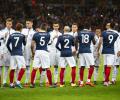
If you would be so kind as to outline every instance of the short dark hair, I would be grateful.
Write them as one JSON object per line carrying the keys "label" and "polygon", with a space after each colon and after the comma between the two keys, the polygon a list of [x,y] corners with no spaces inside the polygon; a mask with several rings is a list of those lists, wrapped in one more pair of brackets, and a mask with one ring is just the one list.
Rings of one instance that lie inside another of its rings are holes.
{"label": "short dark hair", "polygon": [[33,19],[29,18],[27,18],[26,21],[34,22],[33,21]]}
{"label": "short dark hair", "polygon": [[12,18],[8,18],[7,17],[6,22],[13,22]]}
{"label": "short dark hair", "polygon": [[15,28],[17,31],[21,31],[23,27],[23,24],[19,23],[17,23]]}
{"label": "short dark hair", "polygon": [[86,29],[89,29],[91,27],[90,23],[86,22],[85,22],[83,26],[85,30]]}
{"label": "short dark hair", "polygon": [[59,22],[58,21],[54,21],[53,24],[59,24]]}
{"label": "short dark hair", "polygon": [[74,25],[78,26],[78,24],[76,23],[72,23],[72,25]]}
{"label": "short dark hair", "polygon": [[40,25],[40,29],[47,31],[48,26],[47,23],[43,23]]}

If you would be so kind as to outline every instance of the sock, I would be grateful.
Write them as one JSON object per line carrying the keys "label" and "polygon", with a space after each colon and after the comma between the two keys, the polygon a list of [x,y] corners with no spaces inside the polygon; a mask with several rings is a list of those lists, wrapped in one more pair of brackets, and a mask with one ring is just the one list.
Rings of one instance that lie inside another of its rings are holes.
{"label": "sock", "polygon": [[45,80],[46,78],[46,83],[49,83],[47,75],[47,71],[45,77],[46,77]]}
{"label": "sock", "polygon": [[15,79],[16,83],[17,82],[18,74],[19,74],[19,70],[18,67],[15,71],[15,76],[16,74]]}
{"label": "sock", "polygon": [[47,69],[46,71],[48,80],[50,85],[52,85],[52,75],[50,69]]}
{"label": "sock", "polygon": [[84,73],[84,69],[86,68],[82,67],[81,66],[79,75],[80,77],[80,82],[83,81]]}
{"label": "sock", "polygon": [[15,70],[13,69],[14,70],[10,70],[10,75],[9,76],[10,80],[10,84],[13,83],[14,75]]}
{"label": "sock", "polygon": [[76,73],[76,67],[72,67],[71,75],[72,79],[72,83],[75,83]]}
{"label": "sock", "polygon": [[64,76],[65,68],[61,68],[60,75],[60,84],[63,85],[64,83],[63,82]]}
{"label": "sock", "polygon": [[3,84],[5,84],[7,80],[8,73],[9,67],[7,66],[4,67],[3,78]]}
{"label": "sock", "polygon": [[30,66],[26,66],[26,76],[25,83],[29,83],[30,75]]}
{"label": "sock", "polygon": [[115,65],[112,70],[112,81],[115,81],[116,79],[116,69],[117,69]]}
{"label": "sock", "polygon": [[90,82],[94,69],[94,66],[90,66],[88,76],[88,82]]}
{"label": "sock", "polygon": [[111,67],[107,66],[106,65],[105,74],[105,82],[109,82],[109,78],[111,69]]}
{"label": "sock", "polygon": [[54,70],[54,83],[57,83],[58,81],[58,67],[55,67]]}
{"label": "sock", "polygon": [[35,81],[33,80],[35,80],[36,72],[38,70],[34,69],[33,68],[31,75],[31,84],[34,84]]}
{"label": "sock", "polygon": [[106,69],[106,65],[104,65],[103,77],[103,81],[105,81],[105,76],[106,78],[105,73]]}
{"label": "sock", "polygon": [[24,68],[21,68],[18,75],[18,79],[16,80],[21,81],[22,78],[24,74],[25,70]]}
{"label": "sock", "polygon": [[40,84],[42,84],[44,79],[46,76],[46,70],[44,69],[42,69],[40,76]]}
{"label": "sock", "polygon": [[39,68],[40,76],[42,72],[42,67]]}
{"label": "sock", "polygon": [[98,76],[98,72],[99,66],[96,66],[94,69],[94,81],[97,81]]}

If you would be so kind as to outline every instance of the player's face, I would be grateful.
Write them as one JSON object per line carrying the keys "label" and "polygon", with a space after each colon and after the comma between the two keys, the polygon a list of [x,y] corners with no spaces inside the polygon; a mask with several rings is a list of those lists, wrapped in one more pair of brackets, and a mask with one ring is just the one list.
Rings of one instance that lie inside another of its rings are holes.
{"label": "player's face", "polygon": [[6,26],[8,29],[12,28],[12,22],[8,21],[7,23],[6,21]]}
{"label": "player's face", "polygon": [[72,32],[77,32],[78,29],[77,25],[72,25]]}
{"label": "player's face", "polygon": [[36,32],[40,32],[38,31],[41,29],[37,28],[35,30]]}
{"label": "player's face", "polygon": [[53,29],[58,31],[59,27],[59,24],[53,24]]}
{"label": "player's face", "polygon": [[107,23],[106,25],[106,29],[110,29],[110,23]]}
{"label": "player's face", "polygon": [[30,21],[26,21],[26,26],[28,29],[32,28],[33,24],[34,23]]}
{"label": "player's face", "polygon": [[101,29],[96,29],[96,34],[99,38],[101,34]]}

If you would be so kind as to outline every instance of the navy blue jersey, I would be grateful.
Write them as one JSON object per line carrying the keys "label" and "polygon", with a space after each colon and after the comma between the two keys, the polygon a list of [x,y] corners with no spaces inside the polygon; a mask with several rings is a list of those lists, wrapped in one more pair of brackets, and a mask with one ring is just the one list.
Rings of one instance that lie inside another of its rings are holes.
{"label": "navy blue jersey", "polygon": [[31,40],[35,41],[36,45],[36,50],[43,50],[47,51],[47,46],[50,40],[50,34],[49,34],[45,32],[37,32],[39,33],[35,33],[33,36],[33,39]]}
{"label": "navy blue jersey", "polygon": [[83,30],[78,33],[78,34],[77,38],[79,42],[79,53],[91,53],[91,48],[90,50],[91,43],[94,39],[94,33],[86,29]]}
{"label": "navy blue jersey", "polygon": [[74,46],[74,37],[73,36],[68,34],[64,34],[64,35],[59,36],[56,44],[56,48],[60,51],[61,51],[61,57],[71,57],[72,55],[72,46]]}
{"label": "navy blue jersey", "polygon": [[10,52],[12,56],[17,55],[22,56],[23,55],[22,50],[22,45],[26,45],[25,36],[19,32],[17,32],[12,34],[11,34],[8,39],[7,43],[7,47]]}
{"label": "navy blue jersey", "polygon": [[102,35],[103,41],[103,45],[102,54],[114,54],[114,44],[117,39],[118,35],[119,34],[115,31],[111,30],[107,30],[103,32]]}

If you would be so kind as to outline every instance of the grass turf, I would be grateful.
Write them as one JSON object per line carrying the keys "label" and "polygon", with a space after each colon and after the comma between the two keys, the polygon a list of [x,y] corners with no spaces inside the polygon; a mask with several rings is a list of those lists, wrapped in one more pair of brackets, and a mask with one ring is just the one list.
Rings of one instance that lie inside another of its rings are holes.
{"label": "grass turf", "polygon": [[[102,64],[100,67],[98,81],[99,81],[97,86],[93,87],[86,86],[82,88],[78,87],[74,87],[74,88],[69,85],[70,79],[70,69],[71,68],[67,67],[66,72],[66,78],[65,76],[66,83],[66,87],[62,88],[59,87],[55,88],[39,87],[39,72],[37,75],[36,88],[33,89],[29,88],[20,89],[16,88],[15,89],[5,88],[0,88],[0,100],[51,100],[49,99],[54,100],[103,100],[101,99],[108,100],[119,100],[120,82],[120,75],[118,75],[117,82],[117,84],[116,85],[112,85],[108,87],[104,87],[101,83],[103,75],[103,70]],[[84,80],[88,79],[87,78],[87,70],[85,70],[85,76]],[[76,80],[78,80],[78,68],[77,71],[77,76]],[[21,81],[24,81],[24,77],[23,80]]]}

